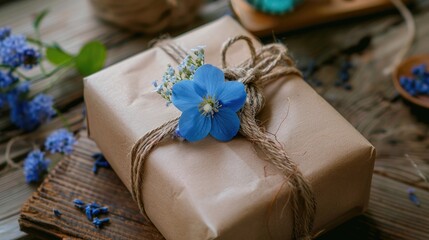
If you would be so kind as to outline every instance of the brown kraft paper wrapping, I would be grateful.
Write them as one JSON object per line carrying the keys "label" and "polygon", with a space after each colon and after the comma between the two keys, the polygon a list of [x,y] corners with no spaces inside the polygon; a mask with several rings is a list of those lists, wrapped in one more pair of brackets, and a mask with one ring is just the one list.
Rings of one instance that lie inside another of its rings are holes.
{"label": "brown kraft paper wrapping", "polygon": [[[287,202],[290,191],[283,176],[243,137],[237,136],[231,142],[221,143],[210,137],[196,143],[191,143],[169,140],[158,146],[146,161],[143,188],[143,199],[148,216],[166,239],[199,239],[290,239],[292,227],[291,209]],[[329,229],[350,218],[363,212],[367,206],[375,153],[373,146],[307,84],[298,76],[285,76],[265,87],[266,104],[259,117],[269,133],[274,133],[289,155],[312,185],[317,204],[314,234]],[[181,114],[173,105],[167,107],[164,99],[153,91],[152,80],[160,80],[168,64],[175,61],[159,48],[153,48],[89,77],[85,80],[85,99],[87,107],[89,132],[127,188],[131,189],[130,171],[130,152],[134,143],[147,132]],[[206,62],[220,67],[222,43],[230,37],[245,35],[252,37],[257,48],[262,45],[230,17],[225,17],[174,39],[175,43],[187,49],[202,45],[206,45]],[[239,64],[250,56],[246,44],[240,43],[228,50],[228,62]]]}

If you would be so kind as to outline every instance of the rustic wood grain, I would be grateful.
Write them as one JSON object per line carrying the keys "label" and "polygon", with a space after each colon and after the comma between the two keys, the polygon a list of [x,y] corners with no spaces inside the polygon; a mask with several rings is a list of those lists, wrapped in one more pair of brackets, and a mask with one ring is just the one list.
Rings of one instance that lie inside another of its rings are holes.
{"label": "rustic wood grain", "polygon": [[[94,143],[83,135],[78,142],[73,155],[62,160],[45,180],[39,188],[23,206],[20,222],[21,229],[42,238],[53,239],[69,237],[71,238],[92,239],[163,239],[163,237],[151,223],[145,221],[127,189],[111,169],[100,169],[97,174],[93,174],[92,169],[93,163],[92,154],[99,151]],[[73,200],[77,198],[87,203],[93,201],[109,207],[109,213],[102,217],[110,217],[110,223],[101,229],[95,228],[82,211],[74,207]],[[53,209],[59,209],[62,213],[61,217],[56,217],[53,213]]]}
{"label": "rustic wood grain", "polygon": [[[111,169],[101,169],[97,175],[93,174],[91,170],[93,163],[92,154],[99,151],[94,143],[88,139],[83,131],[73,154],[61,161],[45,180],[41,186],[23,206],[20,221],[21,229],[41,238],[52,239],[69,237],[89,239],[163,239],[162,236],[152,224],[145,221],[139,212],[138,208],[127,189]],[[414,205],[408,198],[407,187],[408,185],[375,173],[373,180],[369,208],[365,215],[353,219],[319,238],[320,240],[337,239],[404,239],[426,240],[429,235],[429,204],[424,204],[429,202],[429,192],[417,188],[416,193],[423,204],[418,206]],[[76,209],[72,202],[76,197],[87,202],[93,201],[109,206],[110,212],[107,216],[111,218],[111,224],[100,230],[96,229],[80,210]],[[53,209],[58,209],[64,214],[59,218],[54,216]]]}
{"label": "rustic wood grain", "polygon": [[[429,185],[420,178],[415,169],[404,155],[409,154],[424,174],[429,177],[429,111],[415,107],[404,101],[396,94],[390,75],[383,75],[383,70],[391,61],[400,48],[405,29],[402,19],[395,11],[384,13],[337,23],[264,38],[265,43],[275,39],[286,43],[300,66],[304,66],[311,60],[316,60],[317,70],[311,77],[322,82],[321,86],[314,85],[315,90],[337,109],[354,126],[373,143],[377,150],[377,157],[368,214],[350,221],[322,237],[322,239],[429,239],[428,226]],[[69,52],[76,52],[81,45],[88,40],[98,39],[108,46],[108,65],[115,63],[147,48],[147,42],[155,36],[138,35],[106,25],[94,18],[86,0],[65,1],[43,0],[21,0],[8,2],[0,6],[0,25],[9,25],[18,33],[31,34],[31,24],[32,14],[48,7],[51,11],[42,27],[42,36],[49,41],[59,41]],[[19,231],[16,220],[22,203],[30,196],[35,187],[24,184],[21,170],[5,168],[3,153],[6,142],[11,138],[24,134],[10,125],[6,110],[0,110],[0,239],[26,238],[25,234]],[[50,93],[54,95],[57,107],[63,111],[72,119],[74,130],[80,129],[82,124],[82,78],[71,71],[62,81],[60,88],[52,89]],[[417,35],[416,40],[409,54],[425,53],[429,52],[429,1],[419,0],[412,7],[417,26]],[[225,14],[231,14],[227,0],[208,0],[199,17],[194,24],[170,34],[174,36]],[[349,57],[355,65],[351,73],[351,83],[354,90],[348,91],[334,86],[340,63]],[[48,225],[57,231],[54,236],[75,236],[58,230],[59,226],[39,224],[33,215],[34,222],[29,220],[24,230],[31,233],[46,234]],[[25,136],[38,142],[51,130],[61,126],[59,119],[54,119],[51,123],[36,132]],[[422,203],[420,208],[413,205],[408,199],[407,187],[414,187]],[[29,149],[27,144],[16,144],[13,154],[14,159],[20,160]],[[85,150],[87,155],[91,149],[77,151],[75,158],[81,158],[77,162],[81,163],[85,161]],[[80,167],[75,174],[81,173],[85,168]],[[53,204],[51,200],[42,200],[48,204]],[[93,231],[89,223],[87,232]],[[94,195],[101,194],[95,190]],[[39,89],[42,83],[37,83]]]}

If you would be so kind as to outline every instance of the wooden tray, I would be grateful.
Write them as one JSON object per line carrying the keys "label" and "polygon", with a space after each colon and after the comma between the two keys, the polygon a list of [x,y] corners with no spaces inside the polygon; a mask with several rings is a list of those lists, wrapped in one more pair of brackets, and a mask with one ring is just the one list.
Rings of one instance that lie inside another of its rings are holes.
{"label": "wooden tray", "polygon": [[[304,3],[298,5],[294,11],[281,15],[269,15],[256,10],[245,0],[231,0],[231,5],[234,12],[244,27],[254,34],[260,36],[289,31],[338,20],[373,13],[393,7],[391,0],[304,0]],[[406,0],[402,2],[410,2]]]}
{"label": "wooden tray", "polygon": [[[43,239],[62,239],[66,238],[91,239],[137,239],[159,240],[164,238],[153,225],[143,219],[129,192],[116,175],[111,169],[101,169],[96,176],[91,172],[94,161],[91,157],[93,153],[99,152],[94,142],[88,139],[83,131],[72,156],[64,158],[47,177],[35,193],[23,206],[19,222],[21,230]],[[378,174],[374,174],[373,178],[369,208],[366,214],[355,218],[318,238],[318,240],[347,239],[371,240],[382,239],[402,239],[425,240],[429,239],[429,228],[427,228],[429,212],[429,193],[420,189],[416,189],[416,193],[419,197],[422,204],[419,208],[409,201],[406,191],[409,186]],[[111,218],[111,223],[101,229],[96,229],[83,213],[74,207],[72,202],[76,197],[86,202],[94,201],[109,207],[110,212],[107,216]],[[62,213],[62,217],[55,217],[52,209],[59,209]]]}

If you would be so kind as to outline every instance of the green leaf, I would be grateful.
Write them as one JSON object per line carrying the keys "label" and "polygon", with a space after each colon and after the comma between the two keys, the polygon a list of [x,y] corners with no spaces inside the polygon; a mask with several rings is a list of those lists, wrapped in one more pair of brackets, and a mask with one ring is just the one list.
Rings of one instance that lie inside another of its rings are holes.
{"label": "green leaf", "polygon": [[54,46],[48,47],[46,49],[46,57],[51,64],[60,65],[66,63],[73,60],[74,56],[66,52],[58,45]]}
{"label": "green leaf", "polygon": [[81,49],[78,55],[75,60],[77,70],[83,75],[86,76],[90,75],[102,69],[104,65],[106,58],[106,48],[101,42],[97,41],[93,41],[84,45]]}
{"label": "green leaf", "polygon": [[33,22],[33,26],[35,29],[39,29],[39,27],[41,23],[44,18],[49,12],[49,11],[50,10],[46,9],[42,11],[37,14]]}

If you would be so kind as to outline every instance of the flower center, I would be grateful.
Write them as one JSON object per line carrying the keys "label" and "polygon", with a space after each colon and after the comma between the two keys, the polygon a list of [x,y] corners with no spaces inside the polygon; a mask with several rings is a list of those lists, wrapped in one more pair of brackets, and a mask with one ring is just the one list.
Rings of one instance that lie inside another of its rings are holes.
{"label": "flower center", "polygon": [[204,97],[202,102],[199,105],[199,110],[202,114],[202,115],[206,116],[210,115],[212,118],[214,114],[220,110],[218,109],[222,106],[219,103],[219,101],[215,100],[213,97],[209,96],[205,97]]}

